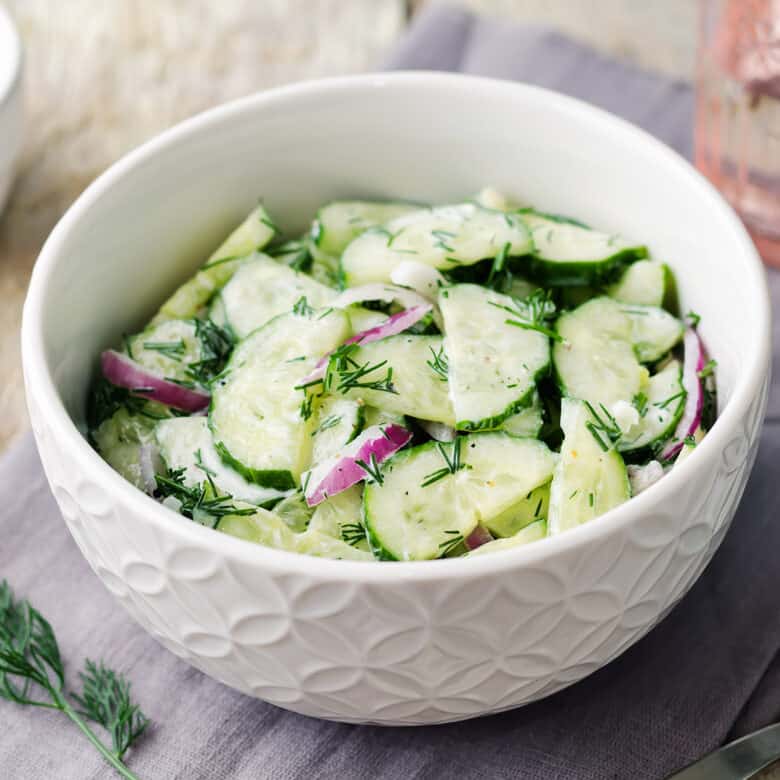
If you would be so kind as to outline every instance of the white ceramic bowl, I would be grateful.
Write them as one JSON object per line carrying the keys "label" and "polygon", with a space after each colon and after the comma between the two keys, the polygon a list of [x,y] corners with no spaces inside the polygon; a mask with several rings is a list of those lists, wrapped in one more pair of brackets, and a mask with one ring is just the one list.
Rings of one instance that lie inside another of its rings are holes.
{"label": "white ceramic bowl", "polygon": [[14,25],[7,11],[0,4],[0,214],[2,212],[12,184],[15,165],[22,141],[22,67],[23,59],[21,42]]}
{"label": "white ceramic bowl", "polygon": [[[24,313],[23,354],[30,415],[47,476],[71,533],[98,576],[146,629],[175,654],[227,685],[301,713],[346,721],[403,724],[446,722],[515,707],[563,688],[607,663],[652,628],[688,589],[708,562],[728,528],[753,463],[766,400],[769,357],[769,308],[762,266],[741,224],[717,193],[681,158],[636,128],[580,102],[530,86],[453,75],[417,73],[343,78],[290,86],[241,100],[183,123],[121,160],[91,186],[56,226],[37,263]],[[312,558],[256,546],[205,529],[160,506],[114,473],[82,438],[85,393],[100,350],[137,328],[261,195],[276,218],[291,231],[301,230],[320,203],[343,196],[384,196],[439,201],[467,196],[488,183],[536,204],[648,242],[677,272],[682,301],[702,315],[702,335],[719,363],[720,419],[687,461],[641,496],[583,527],[527,547],[470,560],[456,559],[419,563],[358,563]]]}

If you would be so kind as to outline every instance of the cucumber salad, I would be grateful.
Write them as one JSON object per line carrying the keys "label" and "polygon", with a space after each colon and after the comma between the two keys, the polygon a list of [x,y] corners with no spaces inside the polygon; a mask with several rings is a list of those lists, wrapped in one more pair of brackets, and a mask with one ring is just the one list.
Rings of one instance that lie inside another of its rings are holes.
{"label": "cucumber salad", "polygon": [[433,206],[402,202],[339,201],[323,205],[304,237],[285,237],[262,205],[256,207],[190,279],[171,295],[145,329],[103,353],[88,408],[89,438],[102,457],[132,484],[191,521],[255,543],[317,556],[357,560],[418,560],[477,555],[531,543],[592,520],[652,485],[694,448],[716,417],[714,362],[708,358],[697,331],[699,316],[678,310],[673,273],[642,245],[569,218],[517,206],[490,188],[467,202]]}

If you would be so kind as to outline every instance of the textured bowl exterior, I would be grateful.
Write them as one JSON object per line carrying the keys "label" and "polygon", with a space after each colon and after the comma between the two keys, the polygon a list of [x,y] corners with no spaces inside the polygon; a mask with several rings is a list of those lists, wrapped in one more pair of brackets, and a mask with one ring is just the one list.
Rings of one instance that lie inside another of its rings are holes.
{"label": "textured bowl exterior", "polygon": [[[64,243],[90,208],[89,196],[81,212],[69,217],[42,257],[24,315],[25,376],[32,424],[49,483],[72,535],[97,575],[140,624],[172,652],[209,675],[245,693],[304,714],[348,722],[408,725],[449,722],[516,707],[556,692],[605,665],[651,629],[686,592],[710,560],[729,527],[755,458],[768,388],[768,310],[755,256],[745,238],[743,261],[757,298],[753,354],[744,356],[751,376],[726,388],[731,397],[714,430],[678,470],[629,503],[586,526],[526,548],[468,560],[381,564],[321,560],[258,547],[209,531],[162,508],[121,480],[84,442],[62,404],[70,404],[68,382],[60,377],[72,369],[44,334],[49,290],[58,265],[70,263]],[[434,76],[454,89],[469,88],[475,80]],[[725,205],[712,218],[731,221]],[[734,219],[727,229],[742,231]],[[639,143],[653,143],[637,132]],[[502,84],[499,90],[525,89]]]}

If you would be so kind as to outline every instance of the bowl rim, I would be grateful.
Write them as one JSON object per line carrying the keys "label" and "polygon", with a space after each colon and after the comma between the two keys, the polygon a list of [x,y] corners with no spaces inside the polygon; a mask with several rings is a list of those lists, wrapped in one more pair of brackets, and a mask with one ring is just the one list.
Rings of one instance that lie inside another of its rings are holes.
{"label": "bowl rim", "polygon": [[10,65],[9,69],[0,68],[0,108],[10,99],[20,85],[23,61],[23,46],[18,30],[13,18],[4,5],[0,3],[0,44],[9,40],[10,46],[7,52],[8,61]]}
{"label": "bowl rim", "polygon": [[[300,573],[312,578],[370,583],[471,579],[540,564],[579,547],[598,542],[627,527],[697,473],[702,472],[718,457],[767,379],[770,357],[770,302],[763,265],[741,221],[715,188],[679,154],[640,128],[604,110],[556,92],[520,82],[433,71],[400,71],[310,80],[263,91],[202,112],[162,132],[118,160],[88,186],[59,221],[45,243],[35,265],[23,311],[22,353],[27,391],[50,426],[56,430],[55,441],[66,442],[74,469],[84,469],[124,506],[146,518],[165,533],[177,536],[182,544],[205,545],[217,555],[234,558],[268,572]],[[711,431],[685,461],[649,489],[591,522],[533,544],[478,557],[401,562],[351,561],[316,557],[249,543],[191,522],[155,501],[116,473],[90,445],[68,414],[57,391],[46,360],[42,328],[47,280],[60,258],[62,248],[84,214],[118,181],[147,159],[176,145],[179,141],[266,106],[328,91],[357,91],[399,87],[418,90],[477,90],[511,100],[524,93],[548,102],[573,121],[599,125],[606,132],[629,135],[684,174],[741,246],[746,284],[754,292],[758,326],[755,345],[745,357],[731,397]]]}

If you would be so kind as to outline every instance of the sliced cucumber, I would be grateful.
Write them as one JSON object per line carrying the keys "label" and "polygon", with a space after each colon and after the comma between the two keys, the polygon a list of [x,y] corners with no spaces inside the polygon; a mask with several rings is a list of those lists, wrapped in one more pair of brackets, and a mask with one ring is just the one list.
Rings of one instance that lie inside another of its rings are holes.
{"label": "sliced cucumber", "polygon": [[167,407],[148,401],[143,404],[143,411],[133,413],[125,408],[120,408],[109,418],[103,421],[90,435],[99,453],[110,466],[131,483],[143,491],[146,487],[142,475],[140,461],[140,445],[153,443],[155,426],[161,420],[168,417],[170,413]]}
{"label": "sliced cucumber", "polygon": [[485,187],[474,196],[474,201],[479,205],[485,208],[501,211],[515,211],[520,207],[514,200],[492,187]]}
{"label": "sliced cucumber", "polygon": [[611,280],[621,267],[647,256],[647,248],[629,241],[617,235],[599,232],[568,221],[557,219],[529,210],[521,211],[521,217],[530,231],[534,246],[530,268],[532,276],[545,284],[560,285],[597,285]]}
{"label": "sliced cucumber", "polygon": [[513,299],[477,285],[461,284],[440,291],[439,304],[444,321],[446,353],[449,365],[449,384],[457,428],[461,430],[494,429],[520,409],[530,404],[535,387],[536,378],[548,370],[550,361],[549,338],[536,331],[513,326],[506,321],[512,317],[503,307],[513,307]]}
{"label": "sliced cucumber", "polygon": [[192,277],[175,291],[173,295],[163,304],[151,324],[156,324],[168,319],[184,319],[193,317],[207,304],[214,294],[226,284],[246,256],[265,247],[274,237],[278,231],[264,207],[259,204],[228,237],[209,258],[202,268]]}
{"label": "sliced cucumber", "polygon": [[606,289],[609,296],[623,303],[656,306],[662,306],[665,298],[669,270],[666,265],[652,260],[640,260],[628,266],[617,281]]}
{"label": "sliced cucumber", "polygon": [[506,418],[501,424],[500,429],[514,436],[525,438],[537,438],[539,435],[543,426],[543,411],[540,398],[537,392],[534,392],[531,403],[529,406]]}
{"label": "sliced cucumber", "polygon": [[301,533],[306,530],[313,515],[313,510],[308,506],[302,493],[302,491],[298,490],[291,493],[273,506],[273,512],[284,520],[290,529],[297,533]]}
{"label": "sliced cucumber", "polygon": [[303,377],[312,370],[318,358],[343,342],[349,333],[349,319],[341,309],[323,313],[315,312],[309,315],[290,313],[279,316],[251,335],[237,346],[223,374],[214,382],[209,419],[217,449],[225,462],[235,468],[249,481],[283,490],[295,487],[301,472],[307,465],[311,454],[313,419],[307,412],[303,391],[295,389]]}
{"label": "sliced cucumber", "polygon": [[167,378],[185,382],[191,378],[188,372],[188,367],[202,359],[202,345],[194,320],[171,319],[152,326],[128,339],[126,343],[126,351],[131,358],[141,365]]}
{"label": "sliced cucumber", "polygon": [[374,327],[387,320],[388,316],[385,312],[370,309],[357,305],[351,305],[346,308],[351,323],[352,335],[355,335],[360,332]]}
{"label": "sliced cucumber", "polygon": [[344,250],[341,261],[342,274],[347,287],[373,282],[390,282],[393,269],[405,260],[413,260],[439,269],[452,269],[461,265],[471,265],[481,260],[493,257],[506,249],[506,255],[515,256],[528,253],[532,247],[528,230],[516,215],[486,209],[472,203],[420,209],[387,222],[383,227],[370,229],[353,240]]}
{"label": "sliced cucumber", "polygon": [[183,469],[183,483],[189,487],[195,487],[209,479],[221,494],[228,494],[237,500],[261,506],[277,501],[289,494],[248,482],[242,475],[222,461],[214,445],[206,417],[196,416],[173,418],[161,421],[155,427],[155,436],[163,460],[169,469]]}
{"label": "sliced cucumber", "polygon": [[344,446],[350,442],[359,434],[363,427],[365,419],[364,406],[355,400],[331,396],[327,396],[321,402],[316,416],[315,427],[313,431],[312,464],[318,464],[337,454]]}
{"label": "sliced cucumber", "polygon": [[562,340],[555,343],[553,349],[553,361],[559,384],[564,395],[588,401],[595,405],[602,403],[608,407],[620,400],[631,402],[646,381],[647,372],[640,364],[634,352],[632,322],[620,304],[605,296],[590,300],[573,311],[560,315],[555,328]]}
{"label": "sliced cucumber", "polygon": [[380,425],[393,424],[403,427],[407,426],[406,416],[398,413],[394,413],[372,406],[366,405],[364,408],[364,427]]}
{"label": "sliced cucumber", "polygon": [[647,450],[648,455],[672,435],[684,409],[686,396],[682,383],[682,369],[678,360],[671,360],[663,370],[650,378],[645,392],[646,398],[640,406],[639,419],[619,440],[618,449],[622,452],[635,454]]}
{"label": "sliced cucumber", "polygon": [[400,452],[383,465],[383,483],[367,483],[364,492],[363,510],[370,541],[376,557],[387,560],[422,560],[440,557],[460,545],[482,519],[498,515],[551,477],[556,457],[543,443],[528,439],[517,439],[499,431],[460,437],[450,444],[442,445],[432,442]]}
{"label": "sliced cucumber", "polygon": [[467,554],[470,556],[478,555],[510,549],[543,539],[547,536],[547,521],[543,519],[531,523],[523,528],[511,537],[498,539],[480,546]]}
{"label": "sliced cucumber", "polygon": [[350,242],[366,230],[372,227],[383,224],[411,211],[419,210],[420,205],[400,202],[341,201],[337,201],[328,204],[317,213],[311,232],[312,238],[321,251],[334,257],[339,257]]}
{"label": "sliced cucumber", "polygon": [[[387,413],[412,416],[453,425],[455,420],[454,414],[448,393],[448,383],[428,365],[443,349],[441,336],[399,335],[360,346],[350,356],[354,364],[347,367],[344,374],[334,372],[331,392],[380,408]],[[366,373],[358,379],[359,386],[348,386],[341,390],[340,386],[357,367],[364,367]],[[382,383],[387,379],[388,370],[392,370],[391,382],[392,391],[373,389],[364,385]]]}
{"label": "sliced cucumber", "polygon": [[635,304],[631,305],[621,304],[621,310],[631,319],[632,329],[632,340],[638,359],[643,363],[653,362],[660,359],[682,339],[684,328],[683,323],[675,317],[660,307]]}
{"label": "sliced cucumber", "polygon": [[530,524],[547,518],[549,510],[550,484],[548,483],[531,491],[517,503],[492,518],[487,518],[482,521],[485,526],[495,537],[511,537]]}
{"label": "sliced cucumber", "polygon": [[227,515],[221,518],[216,527],[218,531],[253,543],[288,551],[296,551],[299,537],[287,525],[283,520],[271,511],[258,508],[255,514],[249,515]]}
{"label": "sliced cucumber", "polygon": [[222,290],[220,296],[225,312],[225,318],[238,338],[243,338],[279,314],[291,310],[296,303],[304,298],[307,306],[317,309],[327,306],[336,296],[336,291],[317,282],[307,275],[296,271],[264,255],[256,255],[241,266]]}
{"label": "sliced cucumber", "polygon": [[598,422],[592,415],[586,404],[578,400],[563,398],[562,403],[561,422],[564,438],[558,463],[556,467],[551,486],[548,520],[549,534],[556,534],[586,522],[630,499],[630,487],[625,465],[619,453],[593,431]]}

